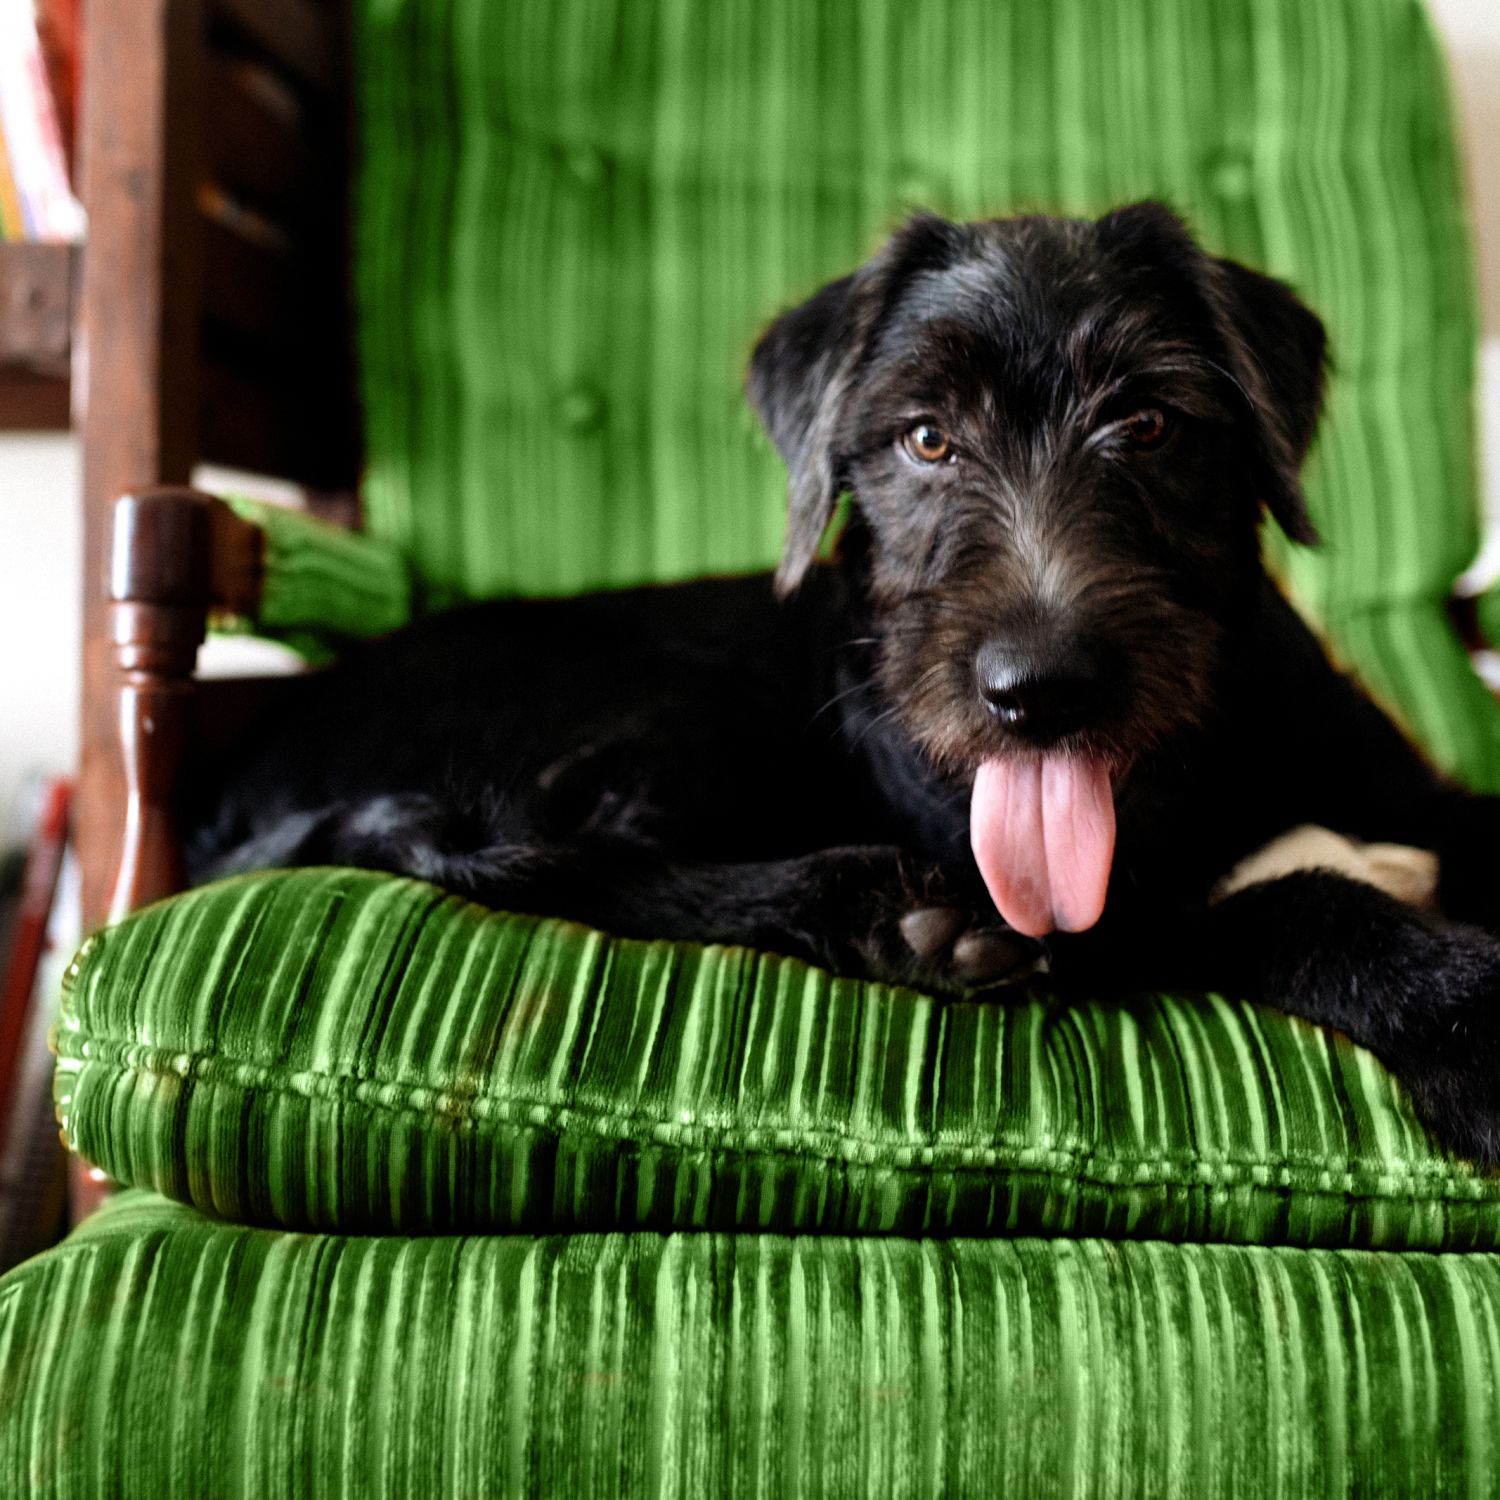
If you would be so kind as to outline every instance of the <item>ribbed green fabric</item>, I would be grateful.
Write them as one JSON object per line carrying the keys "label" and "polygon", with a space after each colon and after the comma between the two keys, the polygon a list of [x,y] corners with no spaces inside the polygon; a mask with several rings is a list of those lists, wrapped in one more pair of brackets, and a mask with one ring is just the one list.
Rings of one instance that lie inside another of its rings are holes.
{"label": "ribbed green fabric", "polygon": [[257,633],[270,637],[333,641],[379,635],[396,629],[409,622],[413,611],[412,572],[399,547],[376,536],[333,526],[297,510],[241,497],[226,497],[226,501],[241,517],[256,524],[264,534],[264,571],[260,607],[250,624]]}
{"label": "ribbed green fabric", "polygon": [[[58,1096],[71,1138],[111,1171],[225,1213],[277,1223],[428,1230],[423,1238],[313,1236],[217,1223],[147,1194],[128,1194],[58,1248],[0,1281],[0,1495],[149,1497],[854,1496],[1482,1495],[1500,1489],[1500,1256],[1417,1250],[1495,1245],[1497,1186],[1436,1153],[1368,1055],[1279,1015],[1210,999],[968,1006],[839,981],[765,954],[612,941],[565,924],[486,914],[418,885],[348,872],[298,872],[193,893],[97,938],[70,983]],[[1440,56],[1419,0],[507,0],[357,0],[359,297],[370,525],[387,561],[293,550],[272,560],[273,613],[325,624],[333,578],[349,634],[388,606],[409,566],[426,603],[767,565],[780,539],[784,479],[738,390],[753,335],[777,310],[865,256],[906,207],[979,215],[1032,207],[1085,213],[1154,193],[1187,210],[1209,243],[1293,280],[1329,321],[1339,363],[1329,425],[1310,466],[1311,501],[1330,546],[1284,565],[1345,652],[1448,767],[1500,790],[1500,734],[1439,613],[1450,581],[1476,550],[1469,407],[1476,315]],[[604,1227],[630,1232],[449,1237],[433,1229]],[[651,1234],[655,1227],[820,1231]]]}
{"label": "ribbed green fabric", "polygon": [[752,338],[779,309],[864,258],[905,209],[921,205],[968,218],[1034,208],[1090,213],[1142,195],[1162,195],[1189,213],[1208,243],[1292,280],[1329,322],[1337,365],[1328,425],[1309,467],[1310,499],[1328,546],[1284,561],[1299,591],[1355,665],[1393,693],[1392,704],[1444,766],[1500,791],[1500,710],[1467,686],[1445,695],[1422,685],[1429,671],[1456,682],[1465,665],[1452,635],[1372,634],[1350,619],[1398,605],[1433,611],[1478,548],[1471,408],[1477,326],[1464,207],[1440,51],[1420,0],[817,0],[523,0],[360,0],[360,180],[357,265],[371,529],[401,546],[438,594],[557,591],[769,564],[781,541],[784,476],[739,393]]}
{"label": "ribbed green fabric", "polygon": [[128,1194],[57,1249],[0,1280],[0,1494],[36,1500],[521,1500],[528,1496],[611,1499],[1046,1500],[1182,1497],[1484,1496],[1494,1493],[1500,1462],[1500,1257],[1042,1240],[793,1239],[748,1235],[348,1238],[276,1233],[215,1223],[145,1194]]}
{"label": "ribbed green fabric", "polygon": [[[1334,653],[1346,666],[1355,665],[1370,692],[1423,741],[1431,725],[1441,724],[1449,765],[1480,766],[1500,748],[1500,728],[1491,720],[1496,705],[1494,695],[1477,675],[1443,602],[1436,601],[1348,611],[1341,619]],[[1469,779],[1500,791],[1477,776]]]}
{"label": "ribbed green fabric", "polygon": [[90,940],[70,975],[57,1033],[59,1114],[68,1142],[117,1181],[151,1187],[235,1221],[354,1230],[657,1228],[932,1234],[1055,1233],[1346,1246],[1493,1247],[1500,1243],[1500,1184],[1430,1145],[1391,1079],[1365,1052],[1279,1013],[1211,998],[1068,1005],[1036,998],[968,1005],[831,977],[797,961],[735,949],[616,940],[568,923],[490,913],[425,885],[347,869],[243,876],[148,909]]}

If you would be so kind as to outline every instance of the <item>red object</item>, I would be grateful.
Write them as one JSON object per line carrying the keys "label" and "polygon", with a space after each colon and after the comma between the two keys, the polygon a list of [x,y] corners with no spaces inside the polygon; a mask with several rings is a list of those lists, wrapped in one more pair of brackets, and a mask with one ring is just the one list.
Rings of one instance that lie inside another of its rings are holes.
{"label": "red object", "polygon": [[18,1058],[30,1011],[39,963],[46,943],[46,931],[66,844],[73,784],[64,777],[48,783],[27,858],[10,953],[0,991],[0,1153],[4,1147]]}
{"label": "red object", "polygon": [[78,64],[80,40],[79,0],[37,0],[36,11],[37,27],[63,147],[76,189],[76,124],[81,82]]}

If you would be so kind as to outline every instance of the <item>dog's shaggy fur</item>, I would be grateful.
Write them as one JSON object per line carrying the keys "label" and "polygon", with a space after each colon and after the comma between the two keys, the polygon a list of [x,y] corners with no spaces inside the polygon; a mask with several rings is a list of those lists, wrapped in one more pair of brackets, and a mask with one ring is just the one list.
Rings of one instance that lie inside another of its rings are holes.
{"label": "dog's shaggy fur", "polygon": [[[1437,776],[1323,650],[1264,576],[1257,537],[1263,510],[1296,541],[1314,540],[1297,474],[1318,417],[1325,351],[1321,324],[1282,284],[1202,252],[1168,210],[1144,203],[1088,223],[1040,217],[962,225],[921,217],[900,230],[872,261],[774,323],[754,353],[749,393],[791,471],[788,540],[778,573],[587,597],[489,604],[432,619],[355,653],[337,671],[305,681],[224,789],[203,792],[194,845],[199,876],[270,863],[349,863],[419,875],[494,905],[566,915],[621,934],[757,944],[848,972],[963,993],[1048,968],[1058,986],[1200,985],[1263,1000],[1347,1032],[1405,1080],[1424,1119],[1465,1153],[1500,1162],[1500,886],[1500,802],[1470,796]],[[1001,921],[969,850],[976,777],[1009,774],[1026,759],[1088,768],[1112,798],[1117,836],[1104,916],[1084,931],[1027,937]],[[1441,917],[1329,871],[1289,873],[1212,902],[1214,884],[1246,854],[1299,823],[1436,851]],[[842,491],[853,505],[832,566],[815,556]]]}

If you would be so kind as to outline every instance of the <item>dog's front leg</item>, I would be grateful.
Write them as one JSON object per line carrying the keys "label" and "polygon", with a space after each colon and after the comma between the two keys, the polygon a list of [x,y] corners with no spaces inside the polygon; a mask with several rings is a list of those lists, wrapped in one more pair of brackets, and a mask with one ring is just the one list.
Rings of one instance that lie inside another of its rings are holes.
{"label": "dog's front leg", "polygon": [[723,863],[691,857],[661,846],[606,835],[530,842],[457,818],[445,804],[423,793],[349,801],[286,821],[273,855],[278,863],[353,865],[422,878],[492,907],[571,918],[621,936],[747,945],[798,957],[851,977],[869,977],[955,993],[1021,979],[1040,966],[1044,946],[1005,927],[971,876],[951,874],[892,846],[842,846],[782,859]]}
{"label": "dog's front leg", "polygon": [[1367,885],[1324,871],[1303,871],[1248,887],[1209,908],[1185,936],[1192,983],[1272,1004],[1314,1022],[1336,1028],[1378,1056],[1407,1087],[1419,1116],[1439,1138],[1465,1155],[1491,1165],[1500,1164],[1500,939],[1479,929],[1420,912]]}
{"label": "dog's front leg", "polygon": [[659,848],[606,838],[512,851],[489,851],[443,869],[442,883],[492,905],[566,915],[620,935],[742,944],[796,956],[846,976],[873,978],[955,993],[1018,980],[1035,971],[1044,958],[1044,946],[1003,926],[987,901],[970,902],[960,880],[891,846],[845,846],[780,860],[722,863],[690,859]]}

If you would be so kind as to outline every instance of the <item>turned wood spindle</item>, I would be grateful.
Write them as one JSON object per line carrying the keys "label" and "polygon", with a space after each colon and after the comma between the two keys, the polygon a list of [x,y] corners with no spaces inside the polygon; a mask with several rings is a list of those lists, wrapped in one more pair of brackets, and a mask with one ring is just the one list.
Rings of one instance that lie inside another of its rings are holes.
{"label": "turned wood spindle", "polygon": [[182,487],[165,487],[124,495],[115,504],[110,577],[110,637],[117,674],[117,717],[125,791],[121,852],[107,910],[110,921],[183,887],[185,872],[174,804],[191,725],[194,669],[211,608],[248,609],[259,591],[260,534],[213,497]]}

